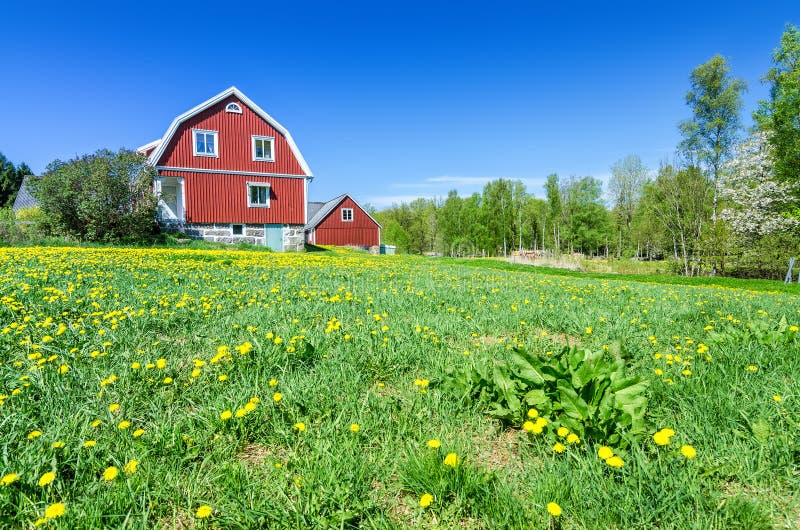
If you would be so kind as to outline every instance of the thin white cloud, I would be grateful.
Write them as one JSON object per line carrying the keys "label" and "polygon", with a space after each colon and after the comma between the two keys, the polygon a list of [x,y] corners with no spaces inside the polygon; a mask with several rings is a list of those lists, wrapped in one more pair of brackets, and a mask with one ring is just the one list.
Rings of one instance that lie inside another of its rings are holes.
{"label": "thin white cloud", "polygon": [[403,191],[403,194],[368,197],[368,202],[378,208],[388,207],[394,204],[407,203],[418,198],[438,198],[443,200],[450,190],[456,189],[460,197],[466,197],[476,192],[480,193],[487,183],[501,178],[521,181],[531,195],[539,197],[543,196],[543,188],[546,178],[519,178],[503,176],[464,176],[443,175],[430,177],[414,182],[396,182],[390,184],[390,188]]}
{"label": "thin white cloud", "polygon": [[434,197],[428,193],[429,194],[407,195],[395,195],[373,196],[367,197],[365,202],[379,209],[389,207],[393,205],[399,205],[402,203],[409,203],[420,198],[430,199]]}

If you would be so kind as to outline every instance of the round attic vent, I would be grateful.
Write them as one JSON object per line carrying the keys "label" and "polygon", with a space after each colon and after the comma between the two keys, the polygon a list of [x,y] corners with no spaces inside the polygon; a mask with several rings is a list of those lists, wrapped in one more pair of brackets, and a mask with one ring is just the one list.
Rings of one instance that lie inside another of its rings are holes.
{"label": "round attic vent", "polygon": [[226,107],[226,112],[242,114],[242,110],[240,106],[236,103],[229,103]]}

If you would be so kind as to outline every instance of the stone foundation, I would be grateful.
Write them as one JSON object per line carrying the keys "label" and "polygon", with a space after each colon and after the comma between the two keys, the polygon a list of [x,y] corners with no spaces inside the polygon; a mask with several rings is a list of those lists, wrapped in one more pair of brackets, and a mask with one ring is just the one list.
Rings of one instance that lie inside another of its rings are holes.
{"label": "stone foundation", "polygon": [[[263,224],[243,224],[243,230],[241,235],[233,235],[232,224],[204,224],[186,223],[171,221],[164,221],[160,223],[162,231],[170,233],[181,233],[190,238],[212,242],[231,244],[236,243],[244,243],[256,245],[265,245],[265,230]],[[283,225],[283,251],[304,251],[304,225]]]}

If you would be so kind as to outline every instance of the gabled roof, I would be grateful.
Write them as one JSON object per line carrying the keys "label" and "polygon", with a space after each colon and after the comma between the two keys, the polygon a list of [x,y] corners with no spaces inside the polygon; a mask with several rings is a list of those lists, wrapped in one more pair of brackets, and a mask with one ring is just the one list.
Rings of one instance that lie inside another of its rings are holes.
{"label": "gabled roof", "polygon": [[313,219],[314,215],[327,203],[324,202],[307,202],[307,214],[309,219]]}
{"label": "gabled roof", "polygon": [[25,208],[35,207],[40,206],[38,202],[30,193],[28,189],[28,185],[30,181],[38,177],[31,175],[24,176],[12,208],[15,211]]}
{"label": "gabled roof", "polygon": [[150,163],[155,166],[181,124],[192,117],[220,102],[230,96],[234,96],[278,131],[286,140],[306,176],[313,177],[312,173],[288,130],[281,125],[273,118],[235,87],[234,85],[227,89],[175,118],[161,139],[141,147],[137,150],[145,150],[159,142],[149,157]]}
{"label": "gabled roof", "polygon": [[[347,198],[349,198],[371,219],[380,227],[382,226],[359,204],[351,197],[347,194],[343,194],[324,203],[308,203],[308,209],[310,217],[309,221],[305,226],[305,230],[310,230],[315,228],[340,204]],[[322,204],[322,206],[311,216],[313,205]]]}
{"label": "gabled roof", "polygon": [[136,152],[140,154],[146,154],[147,151],[158,146],[161,142],[161,138],[158,139],[137,148]]}

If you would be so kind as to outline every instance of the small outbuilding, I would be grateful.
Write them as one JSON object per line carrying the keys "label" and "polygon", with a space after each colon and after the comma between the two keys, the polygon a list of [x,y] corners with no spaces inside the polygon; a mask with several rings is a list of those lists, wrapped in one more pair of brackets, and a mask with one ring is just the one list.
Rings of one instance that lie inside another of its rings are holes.
{"label": "small outbuilding", "polygon": [[306,243],[314,245],[352,246],[368,248],[378,246],[380,242],[380,235],[381,225],[347,193],[326,202],[308,202],[308,212],[309,220],[305,227]]}

